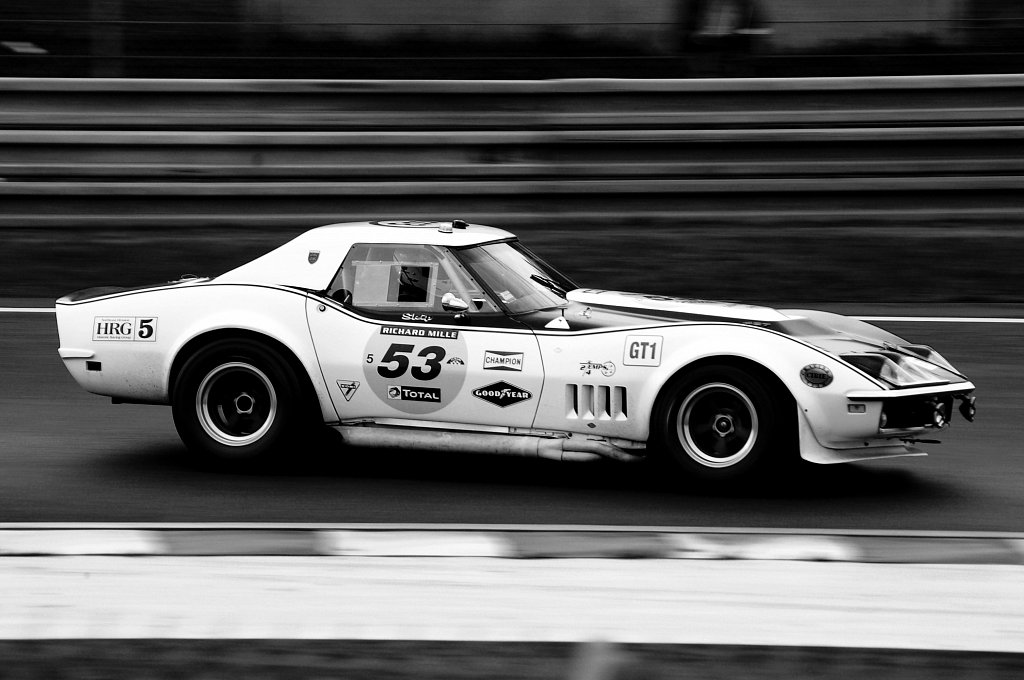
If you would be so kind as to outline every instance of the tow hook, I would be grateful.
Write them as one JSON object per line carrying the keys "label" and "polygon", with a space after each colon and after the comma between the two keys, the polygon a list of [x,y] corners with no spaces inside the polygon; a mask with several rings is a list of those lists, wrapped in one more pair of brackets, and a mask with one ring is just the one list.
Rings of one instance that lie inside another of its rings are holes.
{"label": "tow hook", "polygon": [[955,395],[960,401],[958,408],[961,415],[969,422],[973,422],[976,414],[976,397],[964,395]]}

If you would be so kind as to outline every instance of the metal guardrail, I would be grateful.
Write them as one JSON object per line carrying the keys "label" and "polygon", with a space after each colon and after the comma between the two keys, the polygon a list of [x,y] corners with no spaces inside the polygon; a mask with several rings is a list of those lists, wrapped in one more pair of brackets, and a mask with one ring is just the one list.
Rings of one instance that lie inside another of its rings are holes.
{"label": "metal guardrail", "polygon": [[677,219],[695,216],[872,214],[1024,215],[1024,76],[970,76],[776,80],[358,81],[255,81],[0,79],[0,226],[301,224],[384,216],[461,217],[506,224],[536,219]]}

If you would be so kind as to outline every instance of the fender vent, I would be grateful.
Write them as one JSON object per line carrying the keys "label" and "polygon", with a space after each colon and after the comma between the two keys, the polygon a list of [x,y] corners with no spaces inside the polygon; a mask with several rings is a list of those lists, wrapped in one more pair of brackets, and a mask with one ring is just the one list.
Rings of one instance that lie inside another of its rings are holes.
{"label": "fender vent", "polygon": [[628,418],[626,388],[622,386],[566,384],[566,417],[570,419],[595,420],[610,420],[623,421]]}

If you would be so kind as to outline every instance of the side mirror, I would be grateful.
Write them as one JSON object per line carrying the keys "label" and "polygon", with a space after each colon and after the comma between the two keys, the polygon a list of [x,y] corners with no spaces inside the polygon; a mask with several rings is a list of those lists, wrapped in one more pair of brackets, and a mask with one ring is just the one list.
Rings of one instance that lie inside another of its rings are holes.
{"label": "side mirror", "polygon": [[459,314],[464,313],[469,310],[469,304],[454,294],[455,293],[448,292],[443,295],[441,301],[441,305],[444,310],[448,312],[453,312]]}

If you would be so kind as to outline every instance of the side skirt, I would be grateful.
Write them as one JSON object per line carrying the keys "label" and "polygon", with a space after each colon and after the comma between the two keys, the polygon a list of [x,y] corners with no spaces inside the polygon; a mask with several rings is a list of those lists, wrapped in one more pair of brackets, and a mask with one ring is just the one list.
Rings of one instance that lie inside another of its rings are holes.
{"label": "side skirt", "polygon": [[513,431],[475,430],[472,425],[457,429],[442,429],[434,427],[412,426],[371,421],[332,425],[347,445],[364,448],[411,449],[423,451],[434,451],[490,454],[529,457],[578,462],[608,459],[624,462],[634,462],[643,460],[646,447],[644,443],[563,432]]}

